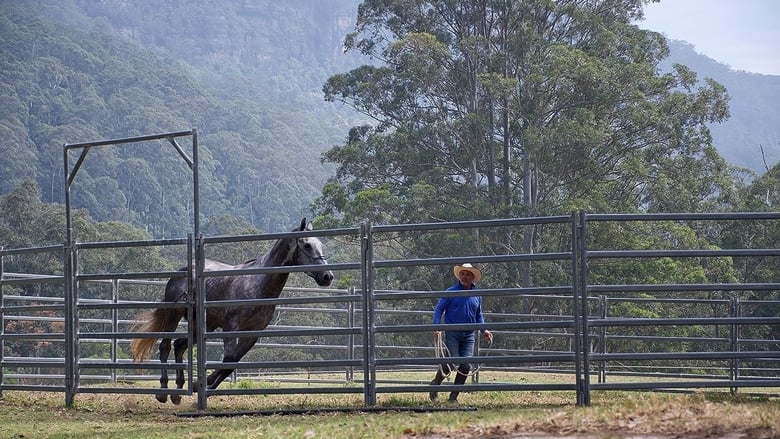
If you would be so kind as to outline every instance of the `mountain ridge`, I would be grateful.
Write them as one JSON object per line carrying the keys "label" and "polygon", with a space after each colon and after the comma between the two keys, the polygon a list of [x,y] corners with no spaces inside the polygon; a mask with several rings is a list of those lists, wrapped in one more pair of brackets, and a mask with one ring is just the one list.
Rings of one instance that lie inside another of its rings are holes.
{"label": "mountain ridge", "polygon": [[749,169],[758,174],[764,173],[780,162],[780,113],[775,102],[780,102],[780,75],[768,75],[737,70],[696,51],[692,44],[684,41],[669,40],[670,55],[662,66],[668,69],[672,63],[684,64],[697,73],[699,79],[709,77],[725,86],[731,98],[729,105],[731,117],[722,123],[709,125],[713,138],[713,143],[718,151],[730,164]]}

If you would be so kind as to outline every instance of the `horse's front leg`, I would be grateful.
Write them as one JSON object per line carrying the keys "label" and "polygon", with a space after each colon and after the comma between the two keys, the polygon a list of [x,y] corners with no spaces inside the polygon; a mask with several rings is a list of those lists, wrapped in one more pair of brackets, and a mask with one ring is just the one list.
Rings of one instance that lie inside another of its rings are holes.
{"label": "horse's front leg", "polygon": [[[167,362],[171,347],[171,338],[166,338],[161,340],[159,348],[160,360],[161,364],[166,364]],[[168,378],[167,369],[163,367],[161,370],[160,384],[162,389],[168,389]],[[159,402],[164,403],[167,401],[167,393],[156,393],[156,398]]]}
{"label": "horse's front leg", "polygon": [[[224,339],[224,353],[222,362],[239,362],[244,355],[253,347],[258,337],[248,337],[250,338]],[[216,389],[222,381],[232,374],[235,369],[229,368],[216,369],[208,376],[207,383],[208,389]]]}
{"label": "horse's front leg", "polygon": [[[177,338],[173,345],[175,362],[179,365],[183,363],[183,356],[188,347],[188,340],[185,338]],[[185,382],[184,370],[180,368],[176,372],[176,389],[183,389]],[[172,395],[170,397],[172,404],[180,404],[181,400],[181,395]]]}

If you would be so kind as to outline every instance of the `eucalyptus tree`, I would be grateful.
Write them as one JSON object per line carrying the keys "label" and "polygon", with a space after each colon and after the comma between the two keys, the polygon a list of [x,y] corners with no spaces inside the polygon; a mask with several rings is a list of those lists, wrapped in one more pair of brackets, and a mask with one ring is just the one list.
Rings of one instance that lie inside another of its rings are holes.
{"label": "eucalyptus tree", "polygon": [[[638,28],[634,23],[642,17],[644,0],[367,0],[359,6],[355,32],[346,37],[345,46],[377,61],[331,77],[324,86],[325,99],[346,104],[368,116],[373,122],[352,128],[345,143],[326,152],[323,159],[337,164],[336,172],[314,205],[318,213],[333,224],[352,224],[367,219],[373,222],[414,222],[560,214],[580,209],[608,212],[658,211],[677,208],[700,209],[703,201],[714,200],[729,192],[730,182],[725,164],[713,149],[706,124],[728,118],[727,93],[723,86],[709,79],[701,81],[687,67],[676,65],[671,73],[661,74],[658,65],[669,53],[663,35]],[[481,250],[535,252],[545,247],[544,229],[528,228],[521,237],[504,236],[499,247]],[[522,280],[506,279],[528,285],[532,282],[526,269]],[[447,252],[440,244],[437,250],[419,248],[419,252]]]}

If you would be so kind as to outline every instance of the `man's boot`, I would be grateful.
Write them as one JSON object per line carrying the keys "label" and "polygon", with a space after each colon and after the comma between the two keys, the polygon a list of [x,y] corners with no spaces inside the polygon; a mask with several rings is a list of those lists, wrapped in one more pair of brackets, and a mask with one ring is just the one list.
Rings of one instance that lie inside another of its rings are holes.
{"label": "man's boot", "polygon": [[[466,382],[468,375],[469,371],[468,367],[465,368],[459,367],[454,380],[454,385],[462,385]],[[449,403],[457,403],[457,399],[459,394],[459,392],[452,391],[449,396]]]}
{"label": "man's boot", "polygon": [[[430,383],[432,385],[440,385],[449,373],[450,371],[449,365],[444,364],[440,366],[434,378]],[[436,400],[438,396],[438,392],[434,391],[429,392],[429,397],[431,401]]]}

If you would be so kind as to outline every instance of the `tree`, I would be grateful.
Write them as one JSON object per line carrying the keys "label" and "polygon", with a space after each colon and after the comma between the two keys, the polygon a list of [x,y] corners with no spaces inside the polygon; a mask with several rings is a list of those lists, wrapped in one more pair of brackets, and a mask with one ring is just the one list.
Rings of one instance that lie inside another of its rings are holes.
{"label": "tree", "polygon": [[[608,212],[661,211],[681,206],[697,210],[701,200],[715,198],[729,191],[728,169],[713,150],[705,123],[722,121],[728,114],[726,89],[711,80],[701,82],[685,66],[677,66],[672,74],[658,75],[658,63],[669,54],[664,37],[631,24],[642,15],[642,0],[608,0],[520,1],[368,0],[359,7],[356,29],[346,40],[346,47],[378,60],[377,65],[367,65],[331,77],[324,86],[325,99],[348,105],[375,120],[374,124],[352,128],[345,144],[329,150],[323,158],[338,165],[336,175],[326,185],[314,208],[330,224],[352,224],[367,219],[377,222],[414,222],[560,214],[580,209]],[[531,253],[545,246],[536,227],[526,227],[521,238],[523,252]],[[481,242],[483,252],[504,251]],[[702,173],[695,176],[679,170],[693,167]],[[674,192],[678,187],[693,187],[688,193]],[[528,269],[521,283],[531,285]],[[515,237],[506,235],[502,242],[518,242]],[[693,178],[709,183],[692,185]]]}
{"label": "tree", "polygon": [[26,180],[16,189],[0,198],[0,240],[5,248],[19,248],[43,245],[63,244],[65,235],[65,225],[64,208],[60,205],[41,204],[40,191],[35,183],[31,180]]}
{"label": "tree", "polygon": [[[65,210],[62,204],[41,203],[39,188],[29,179],[14,191],[0,198],[0,240],[5,248],[22,248],[63,244],[65,240]],[[79,267],[82,272],[114,272],[157,271],[174,267],[169,261],[163,260],[159,248],[149,247],[131,247],[126,249],[114,249],[81,251],[80,256]],[[72,222],[75,240],[79,242],[101,242],[135,240],[141,241],[151,239],[149,233],[119,221],[103,222],[95,222],[84,209],[72,211]],[[3,268],[7,271],[38,274],[62,274],[63,266],[63,252],[53,251],[21,257],[9,258]]]}

